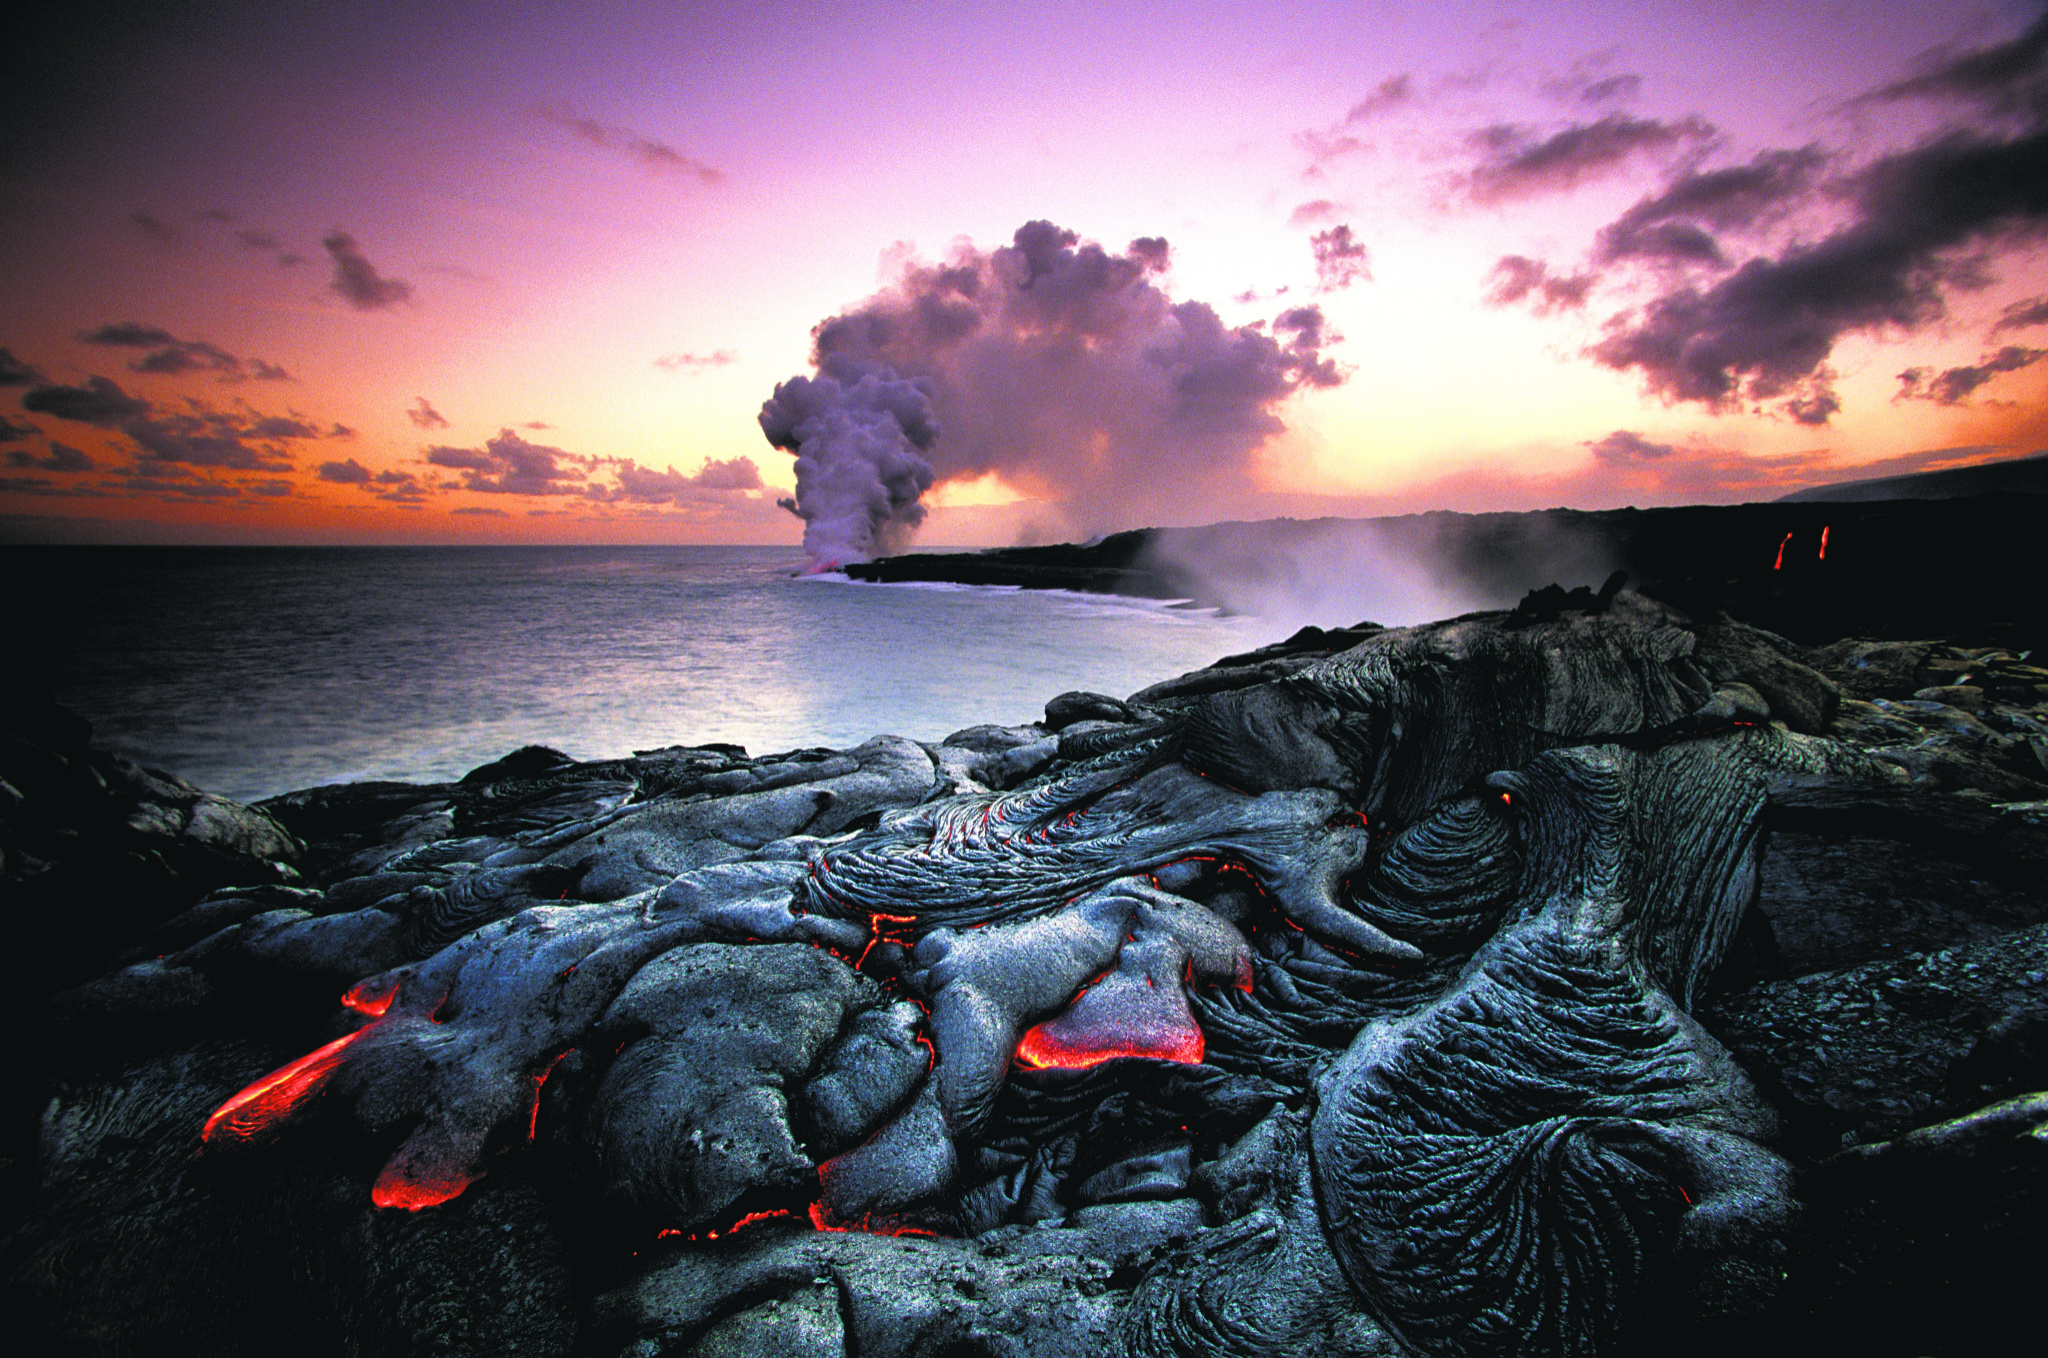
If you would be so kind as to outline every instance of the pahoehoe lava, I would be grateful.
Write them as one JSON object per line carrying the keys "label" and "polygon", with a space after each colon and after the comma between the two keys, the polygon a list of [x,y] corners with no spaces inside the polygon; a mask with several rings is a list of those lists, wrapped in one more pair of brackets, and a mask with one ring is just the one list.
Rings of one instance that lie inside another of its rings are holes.
{"label": "pahoehoe lava", "polygon": [[8,915],[24,925],[22,1036],[8,1103],[6,1289],[17,1326],[39,1352],[710,1355],[1553,1355],[1825,1347],[1895,1354],[1966,1352],[2027,1321],[2048,1206],[2048,674],[2021,652],[1935,641],[1845,639],[1819,648],[1613,587],[1412,628],[1355,627],[1229,661],[1131,695],[1059,694],[1039,722],[755,758],[731,746],[673,747],[590,764],[529,747],[451,784],[320,787],[244,808],[91,749],[83,724],[47,703],[11,703],[0,758]]}

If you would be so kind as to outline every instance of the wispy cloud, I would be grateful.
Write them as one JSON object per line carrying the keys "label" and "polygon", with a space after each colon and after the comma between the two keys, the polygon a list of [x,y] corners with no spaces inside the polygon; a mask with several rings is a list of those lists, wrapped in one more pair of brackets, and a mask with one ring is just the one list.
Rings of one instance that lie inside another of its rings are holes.
{"label": "wispy cloud", "polygon": [[588,117],[565,105],[545,105],[535,108],[536,115],[568,130],[581,140],[591,145],[625,153],[653,172],[688,176],[708,185],[723,183],[725,176],[722,171],[660,140]]}
{"label": "wispy cloud", "polygon": [[322,245],[335,266],[329,289],[359,310],[381,310],[409,300],[412,292],[411,285],[400,279],[383,277],[362,252],[356,240],[346,232],[336,231],[322,239]]}

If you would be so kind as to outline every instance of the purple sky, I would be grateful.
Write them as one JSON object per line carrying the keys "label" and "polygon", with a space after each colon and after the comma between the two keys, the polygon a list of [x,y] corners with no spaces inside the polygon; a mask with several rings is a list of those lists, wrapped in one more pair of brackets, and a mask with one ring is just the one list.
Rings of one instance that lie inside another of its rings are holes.
{"label": "purple sky", "polygon": [[415,5],[81,3],[28,28],[8,82],[0,200],[0,539],[795,542],[795,465],[756,420],[778,382],[814,372],[813,334],[929,388],[938,425],[918,542],[992,543],[1159,522],[1308,514],[1754,500],[1820,480],[2029,454],[2047,447],[2048,36],[2038,4],[1847,4]]}

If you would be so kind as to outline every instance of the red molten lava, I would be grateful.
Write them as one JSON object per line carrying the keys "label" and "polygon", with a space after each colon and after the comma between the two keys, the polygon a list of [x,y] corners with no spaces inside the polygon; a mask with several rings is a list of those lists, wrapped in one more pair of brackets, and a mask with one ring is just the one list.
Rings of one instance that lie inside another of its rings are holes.
{"label": "red molten lava", "polygon": [[1820,560],[1825,560],[1829,530],[1828,526],[1824,525],[1821,531],[1818,556]]}
{"label": "red molten lava", "polygon": [[817,1231],[841,1233],[855,1232],[875,1235],[937,1237],[936,1232],[887,1220],[879,1221],[869,1215],[864,1215],[850,1224],[837,1224],[827,1218],[822,1202],[814,1201],[810,1204],[808,1214]]}
{"label": "red molten lava", "polygon": [[1204,1036],[1188,1009],[1184,992],[1178,980],[1160,984],[1140,971],[1116,971],[1101,978],[1078,994],[1063,1013],[1028,1030],[1017,1045],[1016,1061],[1028,1069],[1082,1069],[1125,1056],[1201,1065],[1206,1053]]}
{"label": "red molten lava", "polygon": [[341,1003],[352,1010],[374,1017],[382,1017],[388,1012],[399,991],[400,983],[397,977],[371,977],[358,982],[341,996]]}
{"label": "red molten lava", "polygon": [[403,1208],[409,1211],[417,1211],[442,1204],[457,1197],[482,1175],[465,1176],[454,1174],[426,1180],[415,1180],[408,1170],[395,1161],[386,1165],[373,1186],[371,1196],[373,1203],[379,1208]]}
{"label": "red molten lava", "polygon": [[1774,571],[1782,569],[1785,549],[1795,535],[1788,531],[1779,545],[1773,567]]}
{"label": "red molten lava", "polygon": [[281,1122],[324,1087],[339,1066],[345,1049],[377,1025],[372,1024],[327,1044],[252,1083],[218,1107],[208,1118],[201,1131],[201,1141],[247,1142]]}

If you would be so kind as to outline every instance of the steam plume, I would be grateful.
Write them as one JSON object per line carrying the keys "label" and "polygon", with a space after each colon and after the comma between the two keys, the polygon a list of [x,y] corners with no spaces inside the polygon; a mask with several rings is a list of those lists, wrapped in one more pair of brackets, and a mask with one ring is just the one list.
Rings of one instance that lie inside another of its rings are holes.
{"label": "steam plume", "polygon": [[806,548],[816,560],[838,562],[899,547],[924,516],[918,499],[935,480],[996,474],[1018,491],[1057,504],[1080,531],[1208,519],[1252,486],[1260,447],[1285,428],[1275,409],[1301,386],[1336,386],[1344,377],[1322,350],[1337,341],[1317,307],[1293,308],[1268,324],[1228,327],[1205,302],[1173,302],[1157,282],[1171,262],[1167,241],[1144,237],[1115,254],[1047,221],[1031,221],[1008,244],[986,252],[962,241],[943,263],[911,260],[883,292],[819,325],[813,335],[818,377],[783,382],[761,413],[769,442],[798,453],[798,493],[789,507],[806,520]]}
{"label": "steam plume", "polygon": [[770,445],[796,453],[796,497],[777,502],[806,521],[803,547],[815,568],[828,569],[901,548],[926,515],[919,498],[934,482],[934,467],[921,455],[937,438],[926,381],[905,379],[886,369],[834,355],[819,359],[819,377],[795,377],[778,385],[758,417]]}

